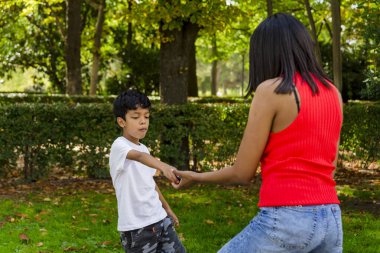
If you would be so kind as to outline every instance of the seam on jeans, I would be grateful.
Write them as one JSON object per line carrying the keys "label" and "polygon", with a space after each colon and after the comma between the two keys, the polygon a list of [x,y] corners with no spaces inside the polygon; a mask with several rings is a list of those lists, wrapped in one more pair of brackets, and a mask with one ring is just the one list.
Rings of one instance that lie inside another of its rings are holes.
{"label": "seam on jeans", "polygon": [[321,209],[322,213],[322,225],[324,229],[323,230],[323,236],[321,240],[321,242],[324,242],[325,241],[329,226],[328,228],[328,217],[326,208],[322,208],[324,209]]}
{"label": "seam on jeans", "polygon": [[342,232],[340,228],[340,224],[339,220],[337,216],[337,212],[338,212],[336,208],[334,207],[332,207],[331,210],[332,213],[336,224],[337,234],[336,246],[338,247],[342,247],[343,241],[342,243],[341,236]]}
{"label": "seam on jeans", "polygon": [[313,217],[314,224],[313,222],[313,227],[312,232],[308,238],[307,242],[305,246],[305,247],[309,246],[311,241],[315,234],[318,221],[318,213],[317,209],[313,209],[314,219]]}

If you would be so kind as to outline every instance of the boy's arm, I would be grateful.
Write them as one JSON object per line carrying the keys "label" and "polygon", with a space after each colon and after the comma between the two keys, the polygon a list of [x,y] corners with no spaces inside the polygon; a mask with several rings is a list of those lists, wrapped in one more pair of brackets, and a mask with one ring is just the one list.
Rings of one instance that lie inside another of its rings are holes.
{"label": "boy's arm", "polygon": [[154,157],[149,154],[135,150],[130,150],[128,153],[126,158],[132,160],[137,161],[149,167],[151,167],[160,170],[164,175],[167,178],[172,182],[175,183],[179,183],[179,182],[176,176],[173,171],[177,169],[176,168],[158,160],[158,159]]}
{"label": "boy's arm", "polygon": [[171,209],[168,203],[167,202],[159,189],[159,188],[156,184],[156,191],[158,192],[160,201],[161,201],[163,207],[166,211],[168,215],[172,218],[175,225],[177,226],[179,225],[179,221],[177,217],[173,211]]}

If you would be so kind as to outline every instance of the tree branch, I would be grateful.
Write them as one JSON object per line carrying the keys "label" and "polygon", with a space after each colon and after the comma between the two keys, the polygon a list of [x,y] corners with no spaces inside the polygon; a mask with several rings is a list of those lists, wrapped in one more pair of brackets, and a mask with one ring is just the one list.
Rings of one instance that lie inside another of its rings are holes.
{"label": "tree branch", "polygon": [[[46,33],[46,29],[43,28],[29,16],[26,16],[26,17],[31,24],[38,28],[41,33],[47,38],[51,37]],[[48,42],[51,47],[53,48],[54,45],[52,43],[50,39],[49,42]]]}
{"label": "tree branch", "polygon": [[59,19],[59,17],[52,7],[48,4],[47,3],[47,7],[50,8],[52,16],[53,16],[56,22],[58,29],[58,33],[60,34],[61,38],[64,42],[65,44],[66,38],[66,31],[65,27]]}
{"label": "tree branch", "polygon": [[98,3],[93,0],[85,0],[85,2],[95,9],[98,10],[100,7],[101,9],[101,4]]}
{"label": "tree branch", "polygon": [[324,18],[324,22],[329,33],[331,38],[333,37],[333,34],[328,22],[326,19],[327,18]]}

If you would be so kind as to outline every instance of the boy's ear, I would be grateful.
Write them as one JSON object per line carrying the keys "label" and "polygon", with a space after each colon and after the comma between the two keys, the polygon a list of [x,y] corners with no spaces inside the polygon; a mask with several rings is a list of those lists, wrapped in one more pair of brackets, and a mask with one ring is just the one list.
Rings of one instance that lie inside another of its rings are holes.
{"label": "boy's ear", "polygon": [[119,117],[117,117],[117,122],[120,127],[123,128],[125,127],[126,123],[123,118]]}

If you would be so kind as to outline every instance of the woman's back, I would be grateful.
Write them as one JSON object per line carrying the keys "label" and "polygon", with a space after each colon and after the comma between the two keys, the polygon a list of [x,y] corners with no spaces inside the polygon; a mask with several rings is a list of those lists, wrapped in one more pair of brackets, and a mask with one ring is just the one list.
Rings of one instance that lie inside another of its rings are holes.
{"label": "woman's back", "polygon": [[[261,166],[263,181],[261,189],[259,206],[307,205],[339,203],[336,195],[332,173],[335,168],[334,161],[336,156],[340,130],[342,122],[342,114],[339,96],[337,91],[332,85],[328,88],[315,79],[319,89],[319,94],[313,95],[311,89],[302,79],[300,75],[295,74],[296,94],[274,94],[275,98],[270,104],[276,107],[276,111],[268,141],[261,159]],[[300,102],[299,113],[296,101]]]}

